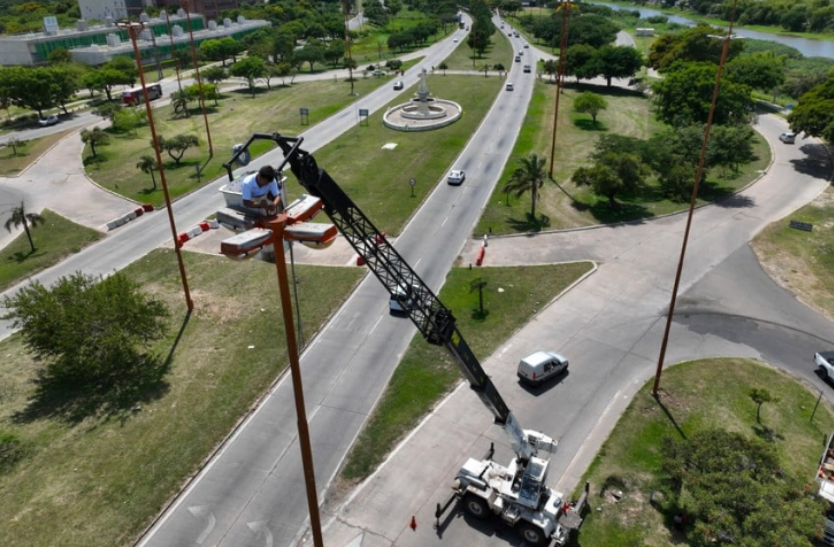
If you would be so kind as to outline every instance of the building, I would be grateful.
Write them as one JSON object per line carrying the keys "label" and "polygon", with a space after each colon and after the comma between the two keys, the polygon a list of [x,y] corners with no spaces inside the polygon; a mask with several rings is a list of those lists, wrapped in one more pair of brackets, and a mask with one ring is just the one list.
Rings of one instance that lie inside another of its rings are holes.
{"label": "building", "polygon": [[114,20],[118,20],[126,18],[130,16],[138,17],[144,10],[145,6],[151,6],[150,1],[142,0],[78,0],[81,16],[85,20],[93,20],[104,21],[108,17]]}
{"label": "building", "polygon": [[[60,48],[69,50],[74,60],[85,64],[100,65],[117,56],[134,57],[134,51],[127,30],[118,29],[111,18],[106,18],[104,24],[91,26],[85,21],[77,21],[75,29],[57,29],[57,25],[47,32],[12,36],[0,36],[0,65],[36,65],[45,63],[50,52]],[[144,12],[139,19],[146,25],[137,42],[143,60],[154,58],[154,48],[161,59],[170,58],[173,50],[190,48],[189,17],[181,8],[176,14],[169,15],[167,21],[164,10],[157,18],[151,18]],[[220,25],[211,19],[206,26],[203,16],[190,13],[190,22],[196,44],[206,40],[228,37],[239,38],[260,28],[271,26],[270,22],[262,20],[249,21],[242,17],[235,21],[225,19]],[[171,30],[169,35],[169,20]]]}

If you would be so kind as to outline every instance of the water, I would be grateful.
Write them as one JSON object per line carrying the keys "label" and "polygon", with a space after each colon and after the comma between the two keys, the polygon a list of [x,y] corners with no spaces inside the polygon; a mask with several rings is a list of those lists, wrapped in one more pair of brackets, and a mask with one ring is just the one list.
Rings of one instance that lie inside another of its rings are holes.
{"label": "water", "polygon": [[[762,32],[740,28],[734,28],[734,34],[741,37],[772,41],[794,47],[807,57],[813,56],[820,57],[834,58],[834,41],[817,40],[766,32]],[[607,6],[615,10],[638,11],[642,19],[659,15],[667,17],[672,22],[690,26],[694,26],[696,22],[687,18],[675,15],[669,15],[653,9],[634,7],[627,7],[599,2],[591,2],[593,3]]]}

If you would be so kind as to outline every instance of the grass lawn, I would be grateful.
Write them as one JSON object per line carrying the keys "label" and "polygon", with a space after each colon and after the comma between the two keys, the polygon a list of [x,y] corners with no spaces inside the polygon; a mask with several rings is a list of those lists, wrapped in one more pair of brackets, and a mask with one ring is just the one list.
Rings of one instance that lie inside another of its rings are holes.
{"label": "grass lawn", "polygon": [[[547,182],[540,193],[535,214],[547,216],[547,223],[530,223],[528,219],[531,205],[530,193],[508,199],[503,189],[511,174],[519,166],[514,159],[535,153],[547,159],[549,165],[556,87],[545,79],[538,82],[520,134],[505,170],[475,230],[475,234],[487,233],[491,228],[493,234],[508,234],[540,229],[559,229],[647,218],[687,209],[689,204],[670,201],[662,196],[655,181],[650,181],[642,191],[632,195],[618,195],[619,209],[611,209],[606,198],[594,195],[589,188],[575,186],[569,178],[578,167],[586,165],[600,134],[607,133],[625,135],[646,139],[664,127],[653,116],[650,99],[624,90],[583,84],[578,88],[572,83],[566,88],[560,100],[553,175],[558,185]],[[756,133],[754,151],[758,159],[752,163],[741,167],[738,175],[724,178],[719,170],[710,171],[701,186],[700,203],[707,202],[737,190],[756,178],[770,161],[770,150],[766,142]],[[578,94],[588,90],[604,95],[609,104],[598,116],[598,124],[594,126],[589,115],[573,113],[572,104]]]}
{"label": "grass lawn", "polygon": [[[1,469],[0,535],[4,547],[51,545],[87,547],[129,545],[171,497],[287,366],[285,341],[274,265],[259,261],[233,262],[220,257],[184,252],[184,256],[195,303],[195,311],[187,322],[174,251],[156,250],[127,268],[124,272],[168,304],[172,313],[168,337],[154,348],[159,355],[173,355],[165,378],[113,413],[84,415],[62,413],[36,391],[37,365],[25,351],[18,334],[0,343],[0,437],[8,435],[18,439],[23,458],[15,464]],[[317,331],[366,271],[358,268],[325,268],[296,265],[303,323],[308,333]]]}
{"label": "grass lawn", "polygon": [[[806,303],[830,318],[834,318],[834,280],[830,274],[834,265],[834,234],[831,229],[834,224],[834,191],[829,188],[814,201],[790,215],[769,225],[753,240],[753,247],[764,268],[772,278]],[[790,219],[813,224],[813,232],[800,231],[789,227]]]}
{"label": "grass lawn", "polygon": [[[685,544],[680,536],[669,527],[670,520],[648,502],[649,493],[659,487],[659,440],[665,436],[680,438],[706,428],[720,428],[754,438],[763,429],[756,421],[756,405],[748,395],[751,388],[765,388],[781,400],[764,404],[761,409],[762,424],[775,432],[774,443],[786,472],[799,474],[812,483],[827,436],[834,427],[834,416],[826,403],[819,406],[812,423],[810,419],[818,395],[808,391],[804,385],[782,372],[754,361],[742,359],[711,359],[680,364],[666,370],[662,378],[661,405],[651,396],[651,381],[646,384],[635,397],[596,457],[581,483],[591,481],[590,510],[576,539],[577,545],[635,547],[651,546],[664,547]],[[618,502],[609,494],[601,492],[604,485],[623,492],[623,498]]]}
{"label": "grass lawn", "polygon": [[497,27],[495,33],[490,37],[491,44],[482,57],[475,56],[474,52],[466,43],[467,34],[451,55],[443,61],[448,65],[448,70],[476,70],[487,64],[491,67],[498,63],[503,64],[506,70],[512,68],[515,53],[508,37]]}
{"label": "grass lawn", "polygon": [[[255,132],[298,134],[308,127],[301,125],[300,107],[309,108],[309,124],[316,124],[357,99],[349,95],[351,85],[345,81],[300,82],[283,88],[277,79],[270,90],[259,86],[254,97],[246,90],[224,92],[218,108],[211,101],[207,102],[208,117],[215,157],[209,158],[204,121],[197,103],[192,104],[190,118],[173,118],[173,106],[164,106],[154,110],[157,135],[172,137],[178,134],[196,134],[200,141],[199,149],[187,149],[179,166],[163,152],[165,174],[172,199],[180,196],[226,173],[221,164],[230,158],[232,144],[244,142]],[[150,177],[134,167],[142,155],[152,155],[149,128],[145,127],[132,134],[111,132],[111,144],[97,148],[102,162],[92,161],[89,146],[83,152],[87,174],[103,187],[137,201],[159,205],[164,201],[162,190],[158,184],[155,191]],[[379,82],[372,79],[357,78],[354,84],[355,90],[361,97],[378,86]],[[259,143],[261,147],[253,146],[255,155],[264,153],[268,148],[268,143]],[[197,178],[196,166],[201,166],[202,176]]]}
{"label": "grass lawn", "polygon": [[[485,359],[510,336],[525,324],[575,280],[590,270],[592,264],[584,262],[568,264],[504,268],[480,268],[474,271],[467,268],[452,268],[438,297],[455,313],[457,324],[468,344],[480,359]],[[457,384],[461,377],[457,366],[443,348],[429,344],[419,334],[415,336],[373,414],[351,451],[341,476],[348,483],[356,482],[369,475],[381,462],[402,436],[411,431],[434,405]],[[488,284],[484,290],[485,319],[477,319],[478,294],[469,292],[470,281],[475,277],[482,277]]]}
{"label": "grass lawn", "polygon": [[[364,24],[358,31],[358,36],[351,41],[351,57],[359,64],[359,68],[363,68],[368,63],[384,63],[389,60],[400,56],[413,50],[408,49],[401,51],[391,51],[388,47],[388,38],[393,34],[430,20],[427,16],[417,11],[413,11],[404,5],[402,10],[397,13],[384,28],[379,28],[369,24]],[[426,45],[430,45],[448,35],[443,33],[443,28],[441,24],[438,33],[429,39]],[[457,25],[450,21],[447,25],[447,33],[455,32]]]}
{"label": "grass lawn", "polygon": [[16,175],[25,169],[56,143],[64,137],[74,130],[73,129],[30,140],[24,142],[23,146],[18,146],[16,155],[10,146],[6,146],[0,147],[0,175]]}
{"label": "grass lawn", "polygon": [[45,222],[30,230],[36,250],[32,252],[27,236],[23,231],[8,245],[0,250],[0,293],[20,281],[59,262],[68,255],[76,253],[87,245],[105,236],[100,232],[74,223],[46,208],[40,214]]}
{"label": "grass lawn", "polygon": [[[389,234],[397,234],[425,197],[443,177],[450,165],[476,130],[503,84],[503,79],[465,76],[444,76],[436,73],[427,79],[429,88],[433,96],[458,102],[463,108],[463,116],[452,125],[438,130],[422,132],[400,132],[386,128],[382,123],[383,109],[372,115],[367,126],[356,125],[336,140],[316,152],[317,163],[329,173],[378,227]],[[417,89],[403,91],[389,106],[393,106],[409,99]],[[408,181],[412,177],[416,179],[415,198],[410,198],[411,190]],[[389,142],[398,145],[392,151],[381,147]]]}

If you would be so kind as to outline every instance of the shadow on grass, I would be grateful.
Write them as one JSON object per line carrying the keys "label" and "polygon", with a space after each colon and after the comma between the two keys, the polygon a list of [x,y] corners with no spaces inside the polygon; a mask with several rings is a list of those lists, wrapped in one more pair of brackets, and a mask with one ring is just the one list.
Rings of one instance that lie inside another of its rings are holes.
{"label": "shadow on grass", "polygon": [[533,218],[530,213],[526,213],[524,219],[510,218],[506,221],[514,231],[521,232],[539,232],[549,227],[551,224],[550,218],[545,215],[540,215]]}
{"label": "shadow on grass", "polygon": [[605,124],[599,121],[594,122],[593,120],[583,119],[578,119],[574,121],[574,125],[581,130],[586,131],[607,131],[608,129]]}
{"label": "shadow on grass", "polygon": [[667,407],[662,401],[664,397],[671,400],[669,393],[662,389],[658,391],[658,396],[654,398],[655,401],[660,408],[664,413],[670,422],[674,427],[682,439],[686,440],[687,437]]}
{"label": "shadow on grass", "polygon": [[600,222],[605,224],[641,221],[655,216],[645,206],[634,203],[626,203],[618,202],[617,206],[613,207],[607,202],[599,201],[586,206],[594,218]]}
{"label": "shadow on grass", "polygon": [[645,97],[642,93],[636,90],[614,86],[608,87],[604,85],[591,84],[580,80],[579,82],[567,82],[563,81],[563,89],[574,90],[579,92],[590,91],[600,95],[627,97]]}
{"label": "shadow on grass", "polygon": [[774,443],[778,440],[784,440],[784,436],[778,433],[769,427],[763,424],[757,424],[752,427],[754,433],[758,437],[764,441],[770,443]]}
{"label": "shadow on grass", "polygon": [[471,309],[471,317],[474,321],[479,322],[484,322],[489,315],[489,310]]}
{"label": "shadow on grass", "polygon": [[20,251],[16,252],[7,258],[8,260],[20,264],[24,262],[28,259],[34,257],[39,257],[44,255],[46,253],[42,252],[38,253],[36,248],[33,252],[31,249],[27,252]]}
{"label": "shadow on grass", "polygon": [[800,145],[800,150],[807,155],[805,158],[792,160],[789,161],[794,167],[797,172],[817,178],[828,179],[831,169],[831,156],[824,145],[808,144]]}
{"label": "shadow on grass", "polygon": [[185,317],[164,359],[157,355],[133,355],[129,365],[93,381],[83,381],[62,377],[52,376],[47,372],[41,372],[34,381],[36,388],[26,408],[12,416],[16,423],[26,423],[42,419],[58,419],[73,425],[93,416],[126,421],[133,413],[141,410],[141,404],[160,399],[168,392],[169,384],[164,378],[170,368],[176,350],[190,318],[189,312]]}

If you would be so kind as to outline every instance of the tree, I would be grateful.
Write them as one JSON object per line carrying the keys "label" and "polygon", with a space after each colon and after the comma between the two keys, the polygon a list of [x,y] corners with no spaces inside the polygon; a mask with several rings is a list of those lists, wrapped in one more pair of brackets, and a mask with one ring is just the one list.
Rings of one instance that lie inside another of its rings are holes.
{"label": "tree", "polygon": [[43,111],[56,106],[53,96],[53,87],[54,81],[48,68],[7,67],[0,71],[0,95],[6,96],[13,105],[36,111],[42,119]]}
{"label": "tree", "polygon": [[[714,37],[721,34],[721,30],[712,28],[708,25],[702,24],[680,33],[662,35],[653,43],[649,53],[648,66],[664,72],[677,62],[687,63],[692,62],[706,62],[715,63],[722,55],[723,41]],[[742,41],[735,40],[730,42],[727,59],[730,61],[740,54],[745,47]]]}
{"label": "tree", "polygon": [[310,72],[313,72],[315,63],[323,63],[325,60],[325,48],[318,44],[310,44],[294,53],[294,59],[300,67],[305,62],[309,64]]}
{"label": "tree", "polygon": [[539,156],[534,153],[527,157],[518,159],[519,167],[513,172],[505,186],[506,193],[514,193],[515,197],[519,197],[527,191],[531,192],[531,209],[530,216],[531,220],[535,219],[535,212],[538,194],[539,191],[542,187],[547,176],[545,169],[546,159]]}
{"label": "tree", "polygon": [[346,44],[344,40],[338,39],[330,40],[329,46],[325,49],[323,54],[324,60],[330,64],[332,68],[335,68],[341,59],[345,56],[346,48]]}
{"label": "tree", "polygon": [[686,544],[695,547],[714,547],[718,545],[743,545],[747,547],[766,547],[776,545],[811,547],[816,544],[815,534],[825,527],[825,500],[807,493],[815,486],[806,482],[802,476],[781,469],[775,445],[720,430],[697,431],[682,441],[666,437],[661,440],[661,469],[665,477],[664,482],[670,486],[668,506],[672,514],[686,514],[692,524],[683,530]]}
{"label": "tree", "polygon": [[794,109],[788,117],[791,129],[797,133],[803,132],[807,135],[823,138],[830,143],[834,143],[834,75],[830,75],[825,82],[816,86],[802,96]]}
{"label": "tree", "polygon": [[762,52],[752,55],[747,55],[736,58],[727,64],[726,76],[735,83],[747,85],[754,89],[769,91],[773,90],[785,82],[785,58]]}
{"label": "tree", "polygon": [[[658,118],[665,123],[677,127],[693,124],[703,124],[707,122],[717,73],[717,66],[709,63],[688,63],[677,65],[668,71],[666,77],[654,84],[653,89]],[[723,78],[714,114],[713,122],[717,124],[726,124],[749,123],[754,107],[750,87]]]}
{"label": "tree", "polygon": [[580,94],[574,101],[573,107],[575,111],[582,113],[589,113],[595,126],[597,122],[597,116],[599,112],[606,109],[608,105],[606,100],[601,96],[595,93],[586,91]]}
{"label": "tree", "polygon": [[484,315],[483,300],[483,289],[487,286],[488,282],[481,277],[477,277],[470,281],[470,288],[469,292],[471,293],[477,290],[479,294],[479,308],[478,313],[479,317],[483,318],[485,314]]}
{"label": "tree", "polygon": [[503,74],[506,70],[506,67],[501,63],[497,63],[493,66],[494,70],[495,70],[499,72],[499,76],[503,76]]}
{"label": "tree", "polygon": [[47,61],[50,65],[54,65],[68,63],[72,62],[72,58],[71,54],[69,50],[65,48],[57,48],[49,53],[47,56]]}
{"label": "tree", "polygon": [[155,159],[149,155],[142,155],[139,162],[136,163],[136,168],[145,173],[150,175],[152,179],[153,186],[152,190],[155,191],[157,188],[154,172],[157,168],[157,164]]}
{"label": "tree", "polygon": [[176,91],[171,93],[170,97],[172,105],[174,109],[174,115],[184,114],[187,117],[189,117],[188,105],[192,98],[192,94],[183,89],[183,91]]}
{"label": "tree", "polygon": [[440,61],[442,62],[438,65],[437,66],[438,69],[443,71],[443,75],[445,76],[446,75],[446,71],[448,68],[448,64],[444,61]]}
{"label": "tree", "polygon": [[255,80],[264,77],[266,70],[265,62],[259,57],[251,56],[243,59],[237,62],[230,67],[229,72],[232,76],[245,78],[253,98],[255,95]]}
{"label": "tree", "polygon": [[12,322],[13,327],[19,329],[25,346],[39,362],[45,363],[46,377],[71,384],[77,388],[95,391],[108,388],[123,381],[125,376],[149,365],[150,358],[137,347],[160,338],[165,332],[165,320],[169,314],[164,303],[143,294],[138,283],[131,281],[125,274],[117,273],[105,279],[92,277],[78,272],[70,276],[59,278],[52,287],[46,288],[38,280],[26,285],[12,297],[4,297],[4,305],[8,312],[3,318]]}
{"label": "tree", "polygon": [[288,62],[291,60],[294,50],[296,42],[295,37],[290,33],[284,30],[282,26],[276,33],[273,39],[273,45],[272,54],[276,63],[283,62]]}
{"label": "tree", "polygon": [[778,402],[780,399],[772,395],[767,389],[761,388],[751,388],[749,394],[752,400],[757,406],[757,423],[761,424],[760,414],[761,408],[764,403],[774,402]]}
{"label": "tree", "polygon": [[13,151],[13,155],[16,156],[18,152],[17,149],[22,147],[29,141],[14,137],[10,137],[6,142],[6,146],[10,147]]}
{"label": "tree", "polygon": [[[578,81],[584,79],[590,79],[596,77],[600,72],[597,54],[597,50],[591,46],[584,44],[579,44],[569,47],[566,52],[565,67],[565,72],[564,76],[574,76]],[[554,75],[558,73],[558,61],[553,61],[552,71]]]}
{"label": "tree", "polygon": [[491,68],[489,64],[485,63],[484,64],[481,68],[485,75],[485,78],[488,77],[488,72],[490,68]]}
{"label": "tree", "polygon": [[29,227],[34,228],[43,223],[44,219],[38,213],[26,213],[24,201],[20,205],[12,209],[12,216],[5,222],[5,228],[11,233],[12,229],[16,229],[22,225],[29,241],[32,253],[36,251]]}
{"label": "tree", "polygon": [[221,66],[211,66],[202,70],[201,75],[203,79],[212,84],[218,84],[229,77],[225,69]]}
{"label": "tree", "polygon": [[590,186],[596,194],[606,196],[611,207],[615,209],[620,207],[616,200],[616,195],[625,192],[633,192],[644,180],[646,169],[638,157],[634,154],[610,152],[602,155],[592,167],[582,167],[576,170],[573,175],[573,182],[580,186]]}
{"label": "tree", "polygon": [[607,82],[607,87],[611,87],[612,78],[632,78],[643,65],[643,58],[639,51],[633,47],[629,46],[614,46],[606,45],[599,49],[596,56],[596,63],[602,76],[606,78]]}
{"label": "tree", "polygon": [[[166,139],[161,135],[158,136],[158,140],[160,149],[165,151],[175,162],[178,166],[187,148],[199,146],[199,141],[196,135],[190,135],[180,134],[170,139]],[[151,145],[153,148],[154,144],[151,140]]]}
{"label": "tree", "polygon": [[102,146],[109,143],[109,135],[105,131],[98,127],[95,127],[91,130],[85,129],[81,131],[80,135],[83,142],[91,147],[92,156],[96,158],[97,154],[96,146]]}

